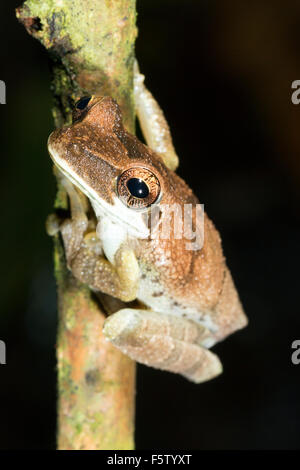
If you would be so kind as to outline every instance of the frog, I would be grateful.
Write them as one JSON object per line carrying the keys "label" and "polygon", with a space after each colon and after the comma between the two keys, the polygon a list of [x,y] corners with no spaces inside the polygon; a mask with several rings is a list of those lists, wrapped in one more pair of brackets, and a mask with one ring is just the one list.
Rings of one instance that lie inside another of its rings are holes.
{"label": "frog", "polygon": [[[74,277],[107,300],[113,301],[115,307],[104,322],[103,333],[106,339],[136,362],[159,369],[179,374],[194,383],[201,383],[213,379],[222,373],[223,368],[220,358],[210,349],[218,342],[247,325],[248,321],[224,256],[220,235],[194,193],[176,172],[179,162],[173,143],[170,129],[164,114],[154,97],[144,84],[144,77],[135,64],[134,77],[134,98],[136,114],[144,137],[145,144],[123,126],[121,107],[112,97],[95,95],[81,97],[74,106],[72,124],[53,130],[48,140],[48,150],[60,181],[68,196],[71,216],[63,220],[52,219],[47,228],[51,236],[60,233],[63,241],[67,265]],[[183,211],[185,206],[190,207],[191,230],[201,224],[203,237],[198,247],[187,247],[187,236],[178,236],[172,224],[167,237],[161,237],[159,228],[170,218],[169,208],[174,206]],[[156,214],[149,224],[149,213]],[[199,206],[202,217],[196,217]]]}

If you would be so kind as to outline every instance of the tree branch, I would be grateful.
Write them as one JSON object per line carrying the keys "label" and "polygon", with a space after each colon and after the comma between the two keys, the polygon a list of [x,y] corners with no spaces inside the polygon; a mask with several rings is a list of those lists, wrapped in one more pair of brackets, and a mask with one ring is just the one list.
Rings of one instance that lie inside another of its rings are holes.
{"label": "tree branch", "polygon": [[[58,305],[59,315],[57,345],[58,389],[58,449],[131,449],[133,445],[133,432],[135,381],[135,364],[106,341],[102,334],[102,327],[105,317],[88,288],[78,282],[66,268],[64,254],[60,239],[55,237],[55,270],[58,288]],[[53,115],[56,127],[71,122],[71,108],[77,99],[84,95],[96,94],[113,96],[121,106],[125,125],[129,131],[134,132],[133,81],[134,43],[137,32],[135,24],[136,15],[135,0],[116,0],[109,2],[105,0],[27,0],[17,11],[17,16],[29,33],[43,44],[49,53],[53,73],[52,86],[54,101]],[[67,208],[67,199],[64,191],[60,186],[55,203],[56,208]]]}

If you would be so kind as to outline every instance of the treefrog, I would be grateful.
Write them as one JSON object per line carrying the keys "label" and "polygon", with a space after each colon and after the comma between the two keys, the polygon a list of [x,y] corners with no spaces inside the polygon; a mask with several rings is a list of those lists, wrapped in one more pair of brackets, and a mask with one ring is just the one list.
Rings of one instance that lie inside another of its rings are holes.
{"label": "treefrog", "polygon": [[[105,337],[125,354],[140,363],[180,374],[197,384],[218,376],[222,371],[221,361],[210,349],[214,344],[248,323],[223,255],[219,233],[204,211],[198,222],[196,215],[199,201],[188,186],[175,172],[178,162],[168,125],[161,109],[144,84],[144,76],[135,68],[134,95],[136,110],[147,145],[141,142],[123,127],[121,111],[116,101],[108,96],[83,97],[75,105],[72,124],[54,131],[48,139],[48,149],[70,201],[71,218],[58,223],[56,219],[49,223],[48,230],[53,234],[60,231],[64,242],[67,264],[74,276],[94,290],[120,300],[115,312],[107,317],[103,330]],[[185,205],[191,207],[190,218],[192,230],[201,222],[203,230],[203,240],[199,249],[187,249],[187,237],[175,235],[175,214],[169,237],[158,237],[159,229],[170,216],[169,208],[174,206],[183,210]],[[149,229],[149,213],[156,210],[157,218]]]}

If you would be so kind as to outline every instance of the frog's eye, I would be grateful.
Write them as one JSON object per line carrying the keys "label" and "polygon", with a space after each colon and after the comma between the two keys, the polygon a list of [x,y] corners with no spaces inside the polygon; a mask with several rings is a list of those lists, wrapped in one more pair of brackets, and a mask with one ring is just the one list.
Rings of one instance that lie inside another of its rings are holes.
{"label": "frog's eye", "polygon": [[91,99],[91,97],[89,96],[84,96],[76,102],[75,107],[79,110],[84,110],[87,106]]}
{"label": "frog's eye", "polygon": [[118,195],[122,202],[129,207],[136,209],[141,209],[146,208],[157,201],[161,191],[159,180],[151,171],[145,168],[133,167],[123,172],[118,179],[117,185]]}

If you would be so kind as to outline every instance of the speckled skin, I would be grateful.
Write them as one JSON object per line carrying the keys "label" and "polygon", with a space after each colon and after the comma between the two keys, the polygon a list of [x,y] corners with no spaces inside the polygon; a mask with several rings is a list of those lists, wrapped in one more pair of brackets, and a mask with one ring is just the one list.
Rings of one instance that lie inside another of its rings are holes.
{"label": "speckled skin", "polygon": [[[194,251],[186,249],[186,238],[175,239],[173,229],[169,240],[154,239],[131,236],[121,237],[113,252],[101,238],[101,231],[97,231],[98,235],[85,222],[75,228],[74,221],[66,221],[61,228],[66,250],[69,267],[77,278],[96,289],[125,301],[138,299],[147,310],[142,308],[122,310],[108,318],[104,333],[115,345],[138,361],[178,373],[196,382],[207,380],[221,373],[221,366],[217,357],[206,349],[216,342],[246,325],[247,321],[222,252],[220,236],[210,219],[204,214],[204,242],[202,248]],[[151,170],[159,180],[161,188],[159,204],[162,209],[160,223],[166,216],[164,205],[178,204],[181,208],[185,204],[192,204],[194,227],[196,223],[195,207],[198,201],[192,191],[180,177],[166,166],[164,156],[151,150],[123,128],[120,109],[115,101],[109,97],[94,97],[84,111],[74,111],[74,122],[71,126],[55,130],[49,138],[48,148],[53,160],[68,178],[89,197],[98,218],[99,224],[111,223],[109,213],[97,209],[100,203],[104,203],[106,208],[114,208],[118,196],[116,188],[118,176],[130,167],[142,167]],[[112,229],[124,230],[124,222],[114,219]],[[191,328],[196,329],[191,338],[182,333]],[[126,212],[124,217],[130,219],[130,213]],[[181,334],[172,334],[175,330]]]}

